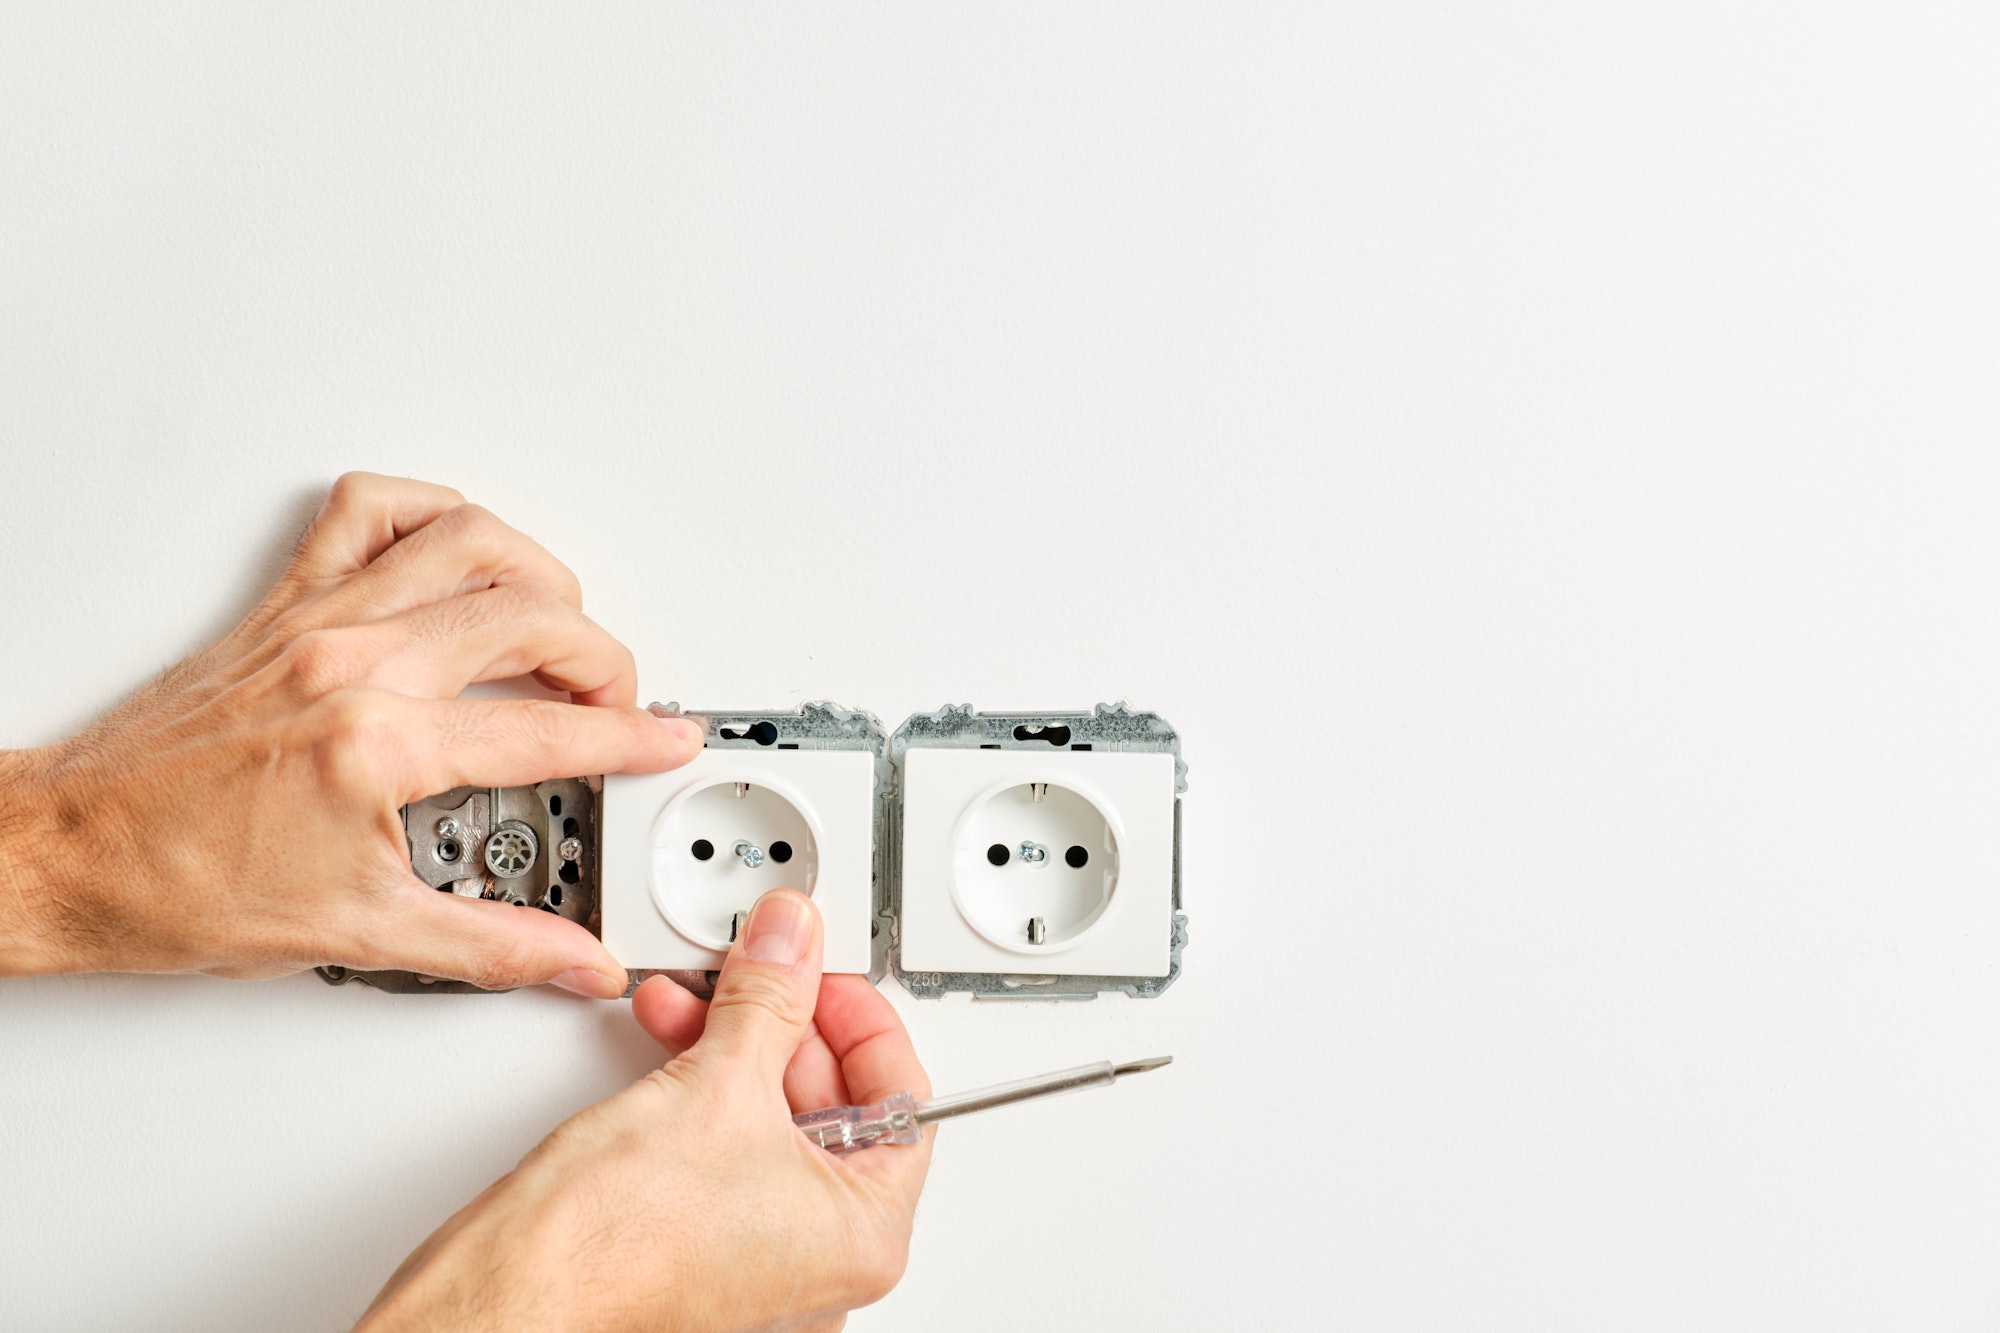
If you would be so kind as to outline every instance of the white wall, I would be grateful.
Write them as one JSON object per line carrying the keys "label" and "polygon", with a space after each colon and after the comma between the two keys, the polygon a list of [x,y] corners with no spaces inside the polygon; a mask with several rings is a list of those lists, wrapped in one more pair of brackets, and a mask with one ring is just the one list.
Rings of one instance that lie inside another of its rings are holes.
{"label": "white wall", "polygon": [[[11,4],[0,27],[0,743],[57,737],[243,612],[334,473],[360,466],[450,481],[541,539],[581,572],[592,612],[636,649],[647,694],[718,707],[834,698],[896,719],[946,703],[1079,706],[1124,696],[1181,726],[1189,759],[1187,975],[1160,1001],[1017,1008],[898,1000],[942,1089],[1103,1057],[1174,1052],[1174,1069],[1129,1086],[946,1128],[903,1287],[856,1328],[1855,1328],[1989,1326],[2000,1306],[1996,630],[2000,287],[1995,14],[1988,6],[1687,6],[1647,19],[1592,5],[597,6],[87,5]],[[349,987],[101,977],[0,983],[0,1324],[35,1329],[343,1328],[407,1249],[567,1112],[623,1085],[655,1057],[621,1010],[544,994],[404,1000]]]}

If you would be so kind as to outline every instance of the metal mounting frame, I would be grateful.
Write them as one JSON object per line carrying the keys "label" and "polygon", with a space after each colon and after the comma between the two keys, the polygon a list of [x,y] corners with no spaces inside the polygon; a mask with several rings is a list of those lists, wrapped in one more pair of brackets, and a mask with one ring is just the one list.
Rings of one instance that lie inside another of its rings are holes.
{"label": "metal mounting frame", "polygon": [[[1087,712],[977,713],[968,703],[910,717],[891,735],[871,713],[817,700],[777,711],[682,711],[677,703],[650,705],[656,716],[688,718],[702,723],[707,748],[756,750],[769,748],[867,750],[874,756],[871,880],[871,983],[893,971],[900,983],[918,999],[965,991],[980,999],[1083,1000],[1114,991],[1145,999],[1159,995],[1180,976],[1188,922],[1182,909],[1181,796],[1187,787],[1178,733],[1158,714],[1130,710],[1122,701]],[[903,760],[912,748],[1046,749],[1051,728],[1067,728],[1065,743],[1105,751],[1172,753],[1175,763],[1169,970],[1161,977],[965,972],[908,972],[900,966]],[[501,789],[463,787],[409,804],[402,814],[414,872],[427,883],[468,896],[496,897],[563,916],[601,936],[601,776]],[[543,821],[538,860],[519,881],[452,872],[479,869],[468,845],[459,864],[418,851],[435,842],[438,820],[460,819],[469,843],[510,820]],[[330,964],[316,970],[331,985],[355,981],[395,993],[484,993],[470,983],[393,970],[360,971]],[[583,849],[577,882],[560,880],[562,823],[548,823],[550,795],[565,798],[560,820],[575,819]],[[700,996],[712,995],[715,971],[634,970],[627,995],[651,975],[666,975]],[[541,884],[531,905],[523,885]],[[548,900],[560,881],[561,902]]]}

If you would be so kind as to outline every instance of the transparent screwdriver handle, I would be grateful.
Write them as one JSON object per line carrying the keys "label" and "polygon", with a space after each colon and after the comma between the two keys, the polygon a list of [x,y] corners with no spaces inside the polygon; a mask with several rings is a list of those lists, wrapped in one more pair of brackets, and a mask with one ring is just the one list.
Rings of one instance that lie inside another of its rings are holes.
{"label": "transparent screwdriver handle", "polygon": [[917,1117],[917,1107],[910,1093],[903,1090],[869,1106],[835,1106],[794,1116],[794,1121],[807,1136],[819,1146],[838,1156],[869,1147],[887,1143],[914,1145],[921,1141],[922,1129]]}
{"label": "transparent screwdriver handle", "polygon": [[1057,1094],[1110,1085],[1121,1077],[1164,1067],[1172,1062],[1170,1055],[1118,1064],[1101,1062],[917,1103],[906,1090],[867,1107],[837,1106],[794,1116],[794,1122],[817,1145],[838,1155],[885,1143],[912,1145],[920,1142],[924,1124]]}

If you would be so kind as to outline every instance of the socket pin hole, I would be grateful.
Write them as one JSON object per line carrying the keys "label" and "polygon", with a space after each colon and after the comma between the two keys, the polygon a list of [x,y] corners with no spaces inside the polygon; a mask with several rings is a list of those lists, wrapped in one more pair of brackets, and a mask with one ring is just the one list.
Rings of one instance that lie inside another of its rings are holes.
{"label": "socket pin hole", "polygon": [[793,849],[788,842],[780,840],[772,843],[768,850],[768,856],[774,862],[781,864],[788,862],[793,854]]}
{"label": "socket pin hole", "polygon": [[562,813],[563,803],[560,795],[552,795],[548,802],[548,808],[551,816],[560,817]]}
{"label": "socket pin hole", "polygon": [[[573,885],[580,881],[580,872],[576,863],[572,861],[564,861],[558,871],[559,878],[565,883]],[[560,892],[552,888],[551,892]]]}
{"label": "socket pin hole", "polygon": [[1058,747],[1068,744],[1071,738],[1071,728],[1062,725],[1050,726],[1024,724],[1016,727],[1013,734],[1015,739],[1021,741],[1041,740]]}
{"label": "socket pin hole", "polygon": [[692,844],[690,850],[695,859],[702,861],[710,860],[714,856],[715,848],[711,841],[704,839],[697,839]]}
{"label": "socket pin hole", "polygon": [[449,863],[457,861],[461,854],[460,845],[455,841],[446,840],[439,843],[434,852],[439,861]]}
{"label": "socket pin hole", "polygon": [[987,850],[986,856],[990,864],[997,866],[1005,865],[1011,857],[1011,851],[1005,844],[994,843]]}
{"label": "socket pin hole", "polygon": [[1089,855],[1087,849],[1080,845],[1071,845],[1065,855],[1066,863],[1072,868],[1082,869],[1088,863]]}

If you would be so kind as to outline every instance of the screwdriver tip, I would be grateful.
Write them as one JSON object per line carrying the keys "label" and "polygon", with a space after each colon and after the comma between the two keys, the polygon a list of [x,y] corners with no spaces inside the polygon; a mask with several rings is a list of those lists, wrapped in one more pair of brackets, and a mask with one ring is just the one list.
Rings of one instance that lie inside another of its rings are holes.
{"label": "screwdriver tip", "polygon": [[1145,1072],[1160,1068],[1172,1063],[1173,1057],[1169,1055],[1137,1060],[1115,1066],[1112,1072],[1114,1077]]}

